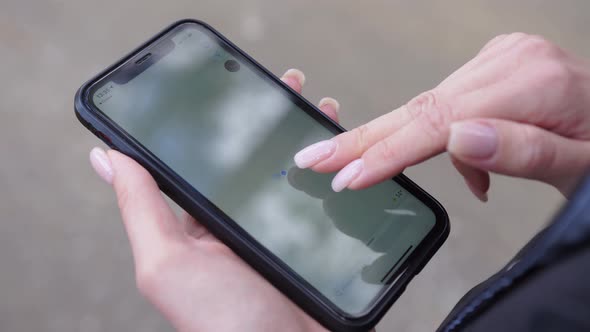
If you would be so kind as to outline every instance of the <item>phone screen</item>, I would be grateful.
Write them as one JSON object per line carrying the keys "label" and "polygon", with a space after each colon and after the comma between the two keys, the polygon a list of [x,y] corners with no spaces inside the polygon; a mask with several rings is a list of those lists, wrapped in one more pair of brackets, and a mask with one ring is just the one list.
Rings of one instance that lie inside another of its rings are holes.
{"label": "phone screen", "polygon": [[151,61],[148,66],[131,76],[117,76],[117,71],[101,80],[92,92],[91,100],[97,108],[184,179],[338,308],[350,315],[357,316],[365,312],[391,282],[397,270],[433,228],[436,222],[435,213],[393,179],[361,191],[332,192],[330,184],[334,174],[320,174],[294,167],[293,155],[310,144],[333,137],[338,131],[317,120],[301,101],[268,77],[252,63],[234,52],[210,31],[196,24],[183,24],[161,39],[169,42],[164,55],[153,54],[145,59],[133,59],[121,68],[144,65],[140,61]]}

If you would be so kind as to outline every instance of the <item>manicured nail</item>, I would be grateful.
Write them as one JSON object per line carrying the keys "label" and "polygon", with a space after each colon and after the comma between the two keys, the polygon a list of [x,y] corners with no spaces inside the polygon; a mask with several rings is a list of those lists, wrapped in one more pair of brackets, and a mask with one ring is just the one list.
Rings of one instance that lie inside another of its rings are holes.
{"label": "manicured nail", "polygon": [[338,112],[340,108],[340,104],[339,103],[336,99],[329,97],[325,97],[320,100],[318,105],[320,108],[325,106],[328,105],[332,106],[336,112]]}
{"label": "manicured nail", "polygon": [[450,136],[447,148],[450,153],[455,155],[462,156],[469,158],[480,159],[485,159],[493,156],[497,148],[497,133],[493,127],[482,123],[470,122],[460,122],[450,125]]}
{"label": "manicured nail", "polygon": [[480,201],[485,203],[486,202],[488,201],[488,195],[487,193],[482,191],[474,186],[468,181],[466,181],[467,186],[468,186],[471,191]]}
{"label": "manicured nail", "polygon": [[301,86],[303,86],[305,83],[305,76],[302,71],[301,71],[297,69],[288,69],[283,76],[284,77],[294,77],[300,85]]}
{"label": "manicured nail", "polygon": [[335,152],[336,148],[336,143],[330,140],[324,140],[326,141],[321,141],[305,148],[299,152],[294,156],[294,160],[297,167],[304,169],[304,168],[308,168],[328,158]]}
{"label": "manicured nail", "polygon": [[90,161],[92,166],[96,172],[103,180],[109,184],[111,184],[113,179],[114,172],[109,158],[106,152],[100,148],[96,147],[91,150],[90,155]]}
{"label": "manicured nail", "polygon": [[331,184],[332,188],[335,192],[340,192],[351,184],[360,174],[363,168],[363,159],[357,159],[346,166],[335,176]]}

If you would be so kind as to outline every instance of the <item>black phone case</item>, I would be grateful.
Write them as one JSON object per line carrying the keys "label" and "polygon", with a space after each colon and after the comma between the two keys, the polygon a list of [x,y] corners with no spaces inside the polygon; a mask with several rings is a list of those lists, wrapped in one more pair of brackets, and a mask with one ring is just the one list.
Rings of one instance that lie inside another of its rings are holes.
{"label": "black phone case", "polygon": [[369,311],[359,317],[351,317],[326,301],[321,295],[269,251],[243,230],[239,226],[157,158],[98,112],[93,110],[88,102],[89,88],[102,77],[130,59],[159,38],[179,25],[187,23],[198,24],[212,32],[274,81],[317,112],[325,121],[342,132],[346,131],[325,115],[312,104],[297,93],[209,25],[199,20],[185,19],[174,23],[84,84],[77,92],[75,98],[75,113],[81,123],[110,147],[123,153],[135,160],[151,173],[161,189],[166,194],[180,206],[197,219],[213,234],[262,275],[271,283],[311,316],[327,328],[336,331],[366,331],[373,328],[403,292],[413,277],[417,275],[448,237],[450,226],[447,213],[435,199],[402,174],[395,178],[398,183],[432,209],[437,219],[435,227],[397,271],[403,271],[396,276],[395,284],[381,296]]}

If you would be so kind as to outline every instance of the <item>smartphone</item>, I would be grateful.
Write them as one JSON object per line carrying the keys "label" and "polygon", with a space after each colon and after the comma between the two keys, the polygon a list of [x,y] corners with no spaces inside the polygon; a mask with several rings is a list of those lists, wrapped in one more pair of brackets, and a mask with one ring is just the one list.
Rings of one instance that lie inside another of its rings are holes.
{"label": "smartphone", "polygon": [[334,174],[322,174],[294,167],[293,155],[311,143],[331,138],[345,130],[210,26],[198,20],[183,20],[173,24],[83,85],[75,96],[75,112],[81,123],[111,147],[135,159],[151,173],[163,191],[307,313],[331,330],[365,331],[374,326],[446,239],[450,228],[446,212],[438,202],[403,175],[363,190],[334,193],[329,186]]}

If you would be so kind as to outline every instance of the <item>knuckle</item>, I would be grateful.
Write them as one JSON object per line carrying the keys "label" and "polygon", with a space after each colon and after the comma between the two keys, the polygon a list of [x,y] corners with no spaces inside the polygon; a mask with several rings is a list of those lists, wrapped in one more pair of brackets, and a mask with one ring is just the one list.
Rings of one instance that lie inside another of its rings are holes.
{"label": "knuckle", "polygon": [[497,44],[507,36],[506,34],[502,34],[494,37],[487,42],[482,49],[482,51],[489,49]]}
{"label": "knuckle", "polygon": [[541,36],[535,35],[526,35],[513,47],[515,56],[519,67],[527,67],[535,82],[546,85],[561,87],[563,83],[568,83],[572,76],[572,72],[567,65],[567,56],[566,52],[556,45]]}
{"label": "knuckle", "polygon": [[514,40],[519,40],[528,36],[526,33],[520,32],[514,32],[509,34],[509,37]]}
{"label": "knuckle", "polygon": [[526,39],[528,36],[527,34],[520,32],[515,32],[508,34],[504,41],[507,44],[511,44],[514,49],[514,45],[519,43]]}
{"label": "knuckle", "polygon": [[448,130],[449,119],[453,116],[453,111],[449,104],[442,99],[439,93],[434,90],[431,90],[423,93],[413,99],[406,105],[406,109],[413,121],[415,121],[421,126],[424,131],[424,134],[429,135],[434,137],[438,137]]}
{"label": "knuckle", "polygon": [[430,112],[438,107],[438,99],[434,91],[430,90],[422,93],[408,102],[406,105],[406,108],[413,120],[419,119],[425,112]]}
{"label": "knuckle", "polygon": [[497,35],[491,39],[488,43],[490,43],[490,44],[497,41],[501,40],[507,37],[507,34],[499,34],[501,35]]}
{"label": "knuckle", "polygon": [[539,35],[532,35],[526,34],[523,43],[533,48],[545,48],[551,46],[551,43],[549,42],[543,37]]}
{"label": "knuckle", "polygon": [[364,124],[354,129],[351,133],[353,136],[356,143],[356,145],[360,151],[365,151],[369,146],[369,140],[368,136],[370,131],[370,129],[367,124]]}
{"label": "knuckle", "polygon": [[538,35],[525,35],[520,41],[519,45],[517,48],[524,56],[537,57],[542,56],[546,56],[555,57],[561,54],[561,49],[543,37]]}
{"label": "knuckle", "polygon": [[396,158],[396,149],[392,146],[392,142],[389,140],[385,139],[377,143],[375,147],[378,159],[382,161],[387,161],[392,160]]}
{"label": "knuckle", "polygon": [[550,60],[538,66],[537,75],[538,75],[537,80],[540,84],[553,86],[551,87],[556,88],[560,88],[559,90],[565,89],[569,82],[572,75],[570,70],[564,61],[560,61],[554,60]]}
{"label": "knuckle", "polygon": [[[533,73],[531,73],[530,78],[534,82],[534,86],[546,92],[541,95],[542,105],[549,109],[554,109],[568,107],[572,102],[572,98],[568,98],[580,93],[580,84],[578,84],[578,79],[576,75],[569,66],[568,62],[553,59],[544,61],[537,63]],[[539,112],[540,117],[544,112]]]}
{"label": "knuckle", "polygon": [[523,155],[523,166],[526,170],[531,172],[535,176],[540,176],[546,170],[551,168],[556,158],[557,152],[552,141],[535,129],[531,127],[526,127],[523,131],[525,148],[524,151],[527,151]]}

